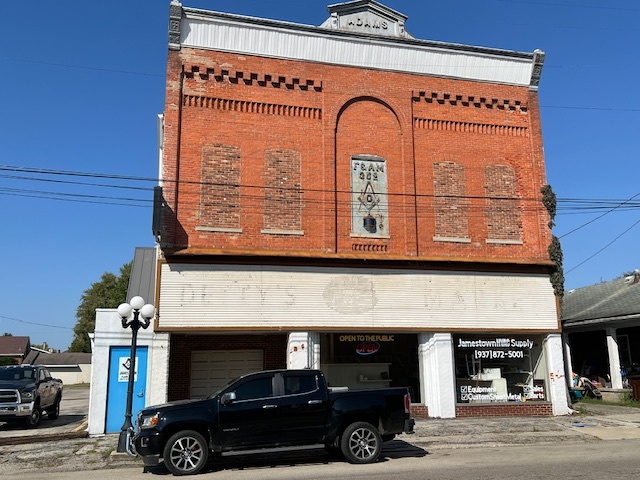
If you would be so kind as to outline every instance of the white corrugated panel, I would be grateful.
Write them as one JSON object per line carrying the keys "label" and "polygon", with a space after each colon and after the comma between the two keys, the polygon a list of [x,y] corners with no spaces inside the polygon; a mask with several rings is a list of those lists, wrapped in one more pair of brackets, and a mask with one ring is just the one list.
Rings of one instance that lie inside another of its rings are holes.
{"label": "white corrugated panel", "polygon": [[383,38],[369,38],[333,36],[321,29],[308,28],[308,30],[269,26],[253,23],[249,24],[226,18],[213,18],[206,20],[199,18],[187,18],[182,21],[182,45],[190,47],[219,50],[263,56],[396,71],[528,86],[530,82],[532,67],[532,58],[490,52],[467,51],[425,44],[388,42]]}
{"label": "white corrugated panel", "polygon": [[556,330],[557,326],[555,299],[549,277],[544,275],[510,275],[450,272],[391,270],[222,265],[165,264],[162,269],[159,312],[159,328],[228,328],[269,330],[274,329],[352,329],[356,328],[385,329],[399,328],[412,330],[449,329],[479,330],[510,329]]}

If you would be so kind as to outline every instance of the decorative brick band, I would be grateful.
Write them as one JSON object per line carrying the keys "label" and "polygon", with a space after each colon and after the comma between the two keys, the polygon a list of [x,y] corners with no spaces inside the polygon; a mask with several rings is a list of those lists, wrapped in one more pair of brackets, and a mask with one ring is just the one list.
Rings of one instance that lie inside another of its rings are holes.
{"label": "decorative brick band", "polygon": [[[541,416],[553,416],[553,412],[551,403],[532,403],[523,404],[507,404],[465,405],[456,405],[456,418],[491,417],[518,416],[524,417]],[[411,404],[411,416],[414,418],[425,419],[429,418],[427,406],[419,404]]]}
{"label": "decorative brick band", "polygon": [[222,82],[227,81],[233,84],[256,85],[264,87],[295,89],[318,92],[322,92],[322,81],[318,81],[307,79],[302,79],[273,74],[246,73],[242,71],[236,71],[222,68],[216,69],[209,67],[204,67],[197,65],[185,65],[184,70],[186,78],[199,78],[203,80],[208,80],[212,79],[218,82]]}
{"label": "decorative brick band", "polygon": [[473,133],[502,136],[529,137],[529,133],[528,128],[490,124],[485,124],[466,122],[430,119],[414,118],[414,127],[421,129]]}
{"label": "decorative brick band", "polygon": [[224,99],[190,95],[183,95],[183,106],[188,107],[188,106],[240,112],[282,116],[299,117],[320,120],[322,119],[322,109],[318,108],[254,102],[240,100]]}
{"label": "decorative brick band", "polygon": [[364,244],[352,244],[352,251],[361,252],[367,252],[388,253],[388,245]]}
{"label": "decorative brick band", "polygon": [[412,100],[417,103],[423,99],[428,103],[433,103],[442,105],[446,103],[453,106],[460,105],[467,107],[483,108],[516,111],[525,113],[529,110],[526,104],[519,100],[514,100],[491,98],[466,95],[453,94],[441,92],[430,92],[421,91],[417,92],[413,92]]}
{"label": "decorative brick band", "polygon": [[552,403],[527,402],[526,404],[514,404],[510,403],[506,404],[468,405],[456,405],[456,418],[473,417],[492,417],[515,416],[553,416]]}

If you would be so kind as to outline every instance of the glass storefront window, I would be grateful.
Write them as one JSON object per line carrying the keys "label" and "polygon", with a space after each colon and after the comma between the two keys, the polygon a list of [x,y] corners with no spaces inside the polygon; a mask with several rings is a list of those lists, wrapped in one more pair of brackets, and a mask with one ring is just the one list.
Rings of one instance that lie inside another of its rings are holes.
{"label": "glass storefront window", "polygon": [[545,382],[548,374],[542,346],[542,335],[503,335],[483,336],[471,335],[454,335],[454,352],[455,358],[457,402],[462,404],[526,402],[547,400],[547,390]]}
{"label": "glass storefront window", "polygon": [[321,367],[331,387],[347,387],[352,390],[362,390],[392,387],[405,387],[409,390],[412,402],[420,402],[420,397],[417,334],[404,334],[360,332],[358,333],[326,333],[321,336]]}

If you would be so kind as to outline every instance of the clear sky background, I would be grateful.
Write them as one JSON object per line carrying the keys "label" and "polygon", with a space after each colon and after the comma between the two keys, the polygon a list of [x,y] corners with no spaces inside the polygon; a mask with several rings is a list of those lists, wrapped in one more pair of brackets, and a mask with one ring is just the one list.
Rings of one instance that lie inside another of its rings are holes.
{"label": "clear sky background", "polygon": [[[163,112],[169,0],[26,0],[3,5],[3,48],[0,57],[0,233],[2,252],[0,274],[0,334],[29,335],[32,342],[64,350],[71,344],[76,310],[83,292],[108,271],[118,275],[120,266],[132,260],[135,246],[154,246],[151,230],[153,180],[158,174],[156,115]],[[555,234],[562,240],[567,290],[610,280],[639,267],[637,248],[640,232],[640,90],[637,83],[640,72],[640,4],[635,0],[387,0],[382,3],[408,16],[406,28],[415,38],[530,52],[539,48],[547,53],[539,91],[548,180],[559,198]],[[318,26],[328,17],[326,0],[183,0],[185,6]]]}

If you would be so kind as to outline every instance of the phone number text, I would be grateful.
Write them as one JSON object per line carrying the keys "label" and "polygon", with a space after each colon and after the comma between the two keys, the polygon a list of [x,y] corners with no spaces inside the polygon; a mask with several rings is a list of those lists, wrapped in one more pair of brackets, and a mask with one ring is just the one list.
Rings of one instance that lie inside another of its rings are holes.
{"label": "phone number text", "polygon": [[520,350],[474,350],[474,359],[520,359],[524,358],[524,351]]}

